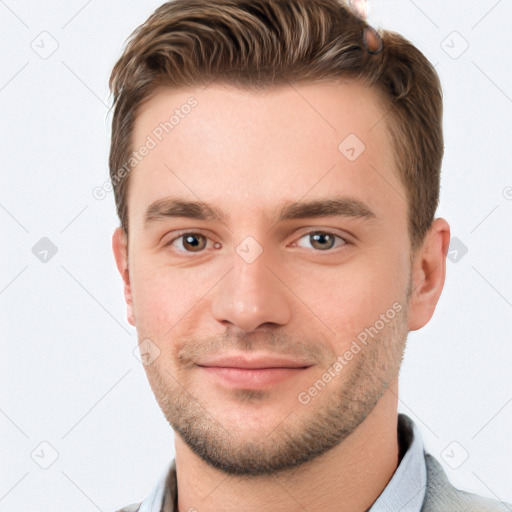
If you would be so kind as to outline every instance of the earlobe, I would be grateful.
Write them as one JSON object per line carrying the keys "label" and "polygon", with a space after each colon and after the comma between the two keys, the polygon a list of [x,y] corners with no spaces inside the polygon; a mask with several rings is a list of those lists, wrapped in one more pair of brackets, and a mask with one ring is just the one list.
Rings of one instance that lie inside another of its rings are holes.
{"label": "earlobe", "polygon": [[114,232],[112,238],[112,247],[117,268],[123,280],[125,301],[127,306],[127,321],[133,326],[135,326],[135,319],[133,311],[132,295],[131,290],[130,276],[129,276],[127,236],[124,228],[118,227]]}
{"label": "earlobe", "polygon": [[444,286],[446,270],[446,260],[450,239],[450,227],[445,219],[436,218],[426,236],[423,244],[415,256],[412,267],[412,287],[409,305],[409,318],[408,325],[410,331],[418,330],[428,323],[434,312]]}

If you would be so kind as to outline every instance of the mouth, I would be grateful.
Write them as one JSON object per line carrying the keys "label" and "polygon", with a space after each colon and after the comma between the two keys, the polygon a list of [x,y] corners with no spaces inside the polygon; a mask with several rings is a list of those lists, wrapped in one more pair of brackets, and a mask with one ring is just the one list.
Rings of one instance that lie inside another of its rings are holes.
{"label": "mouth", "polygon": [[231,355],[206,358],[195,363],[212,380],[225,386],[249,389],[262,389],[271,387],[301,374],[313,365],[310,361],[298,358],[277,357],[268,355],[264,355],[249,357],[245,355]]}

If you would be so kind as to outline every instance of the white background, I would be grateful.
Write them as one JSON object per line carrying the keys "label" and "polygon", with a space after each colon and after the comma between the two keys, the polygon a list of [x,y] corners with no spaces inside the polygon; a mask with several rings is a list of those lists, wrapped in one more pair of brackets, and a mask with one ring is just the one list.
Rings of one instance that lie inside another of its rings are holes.
{"label": "white background", "polygon": [[[0,190],[0,224],[2,231],[0,298],[2,344],[0,400],[1,464],[0,511],[107,511],[144,498],[173,455],[172,433],[154,399],[141,365],[132,353],[137,344],[135,330],[126,322],[121,282],[111,252],[111,233],[117,225],[112,192],[100,201],[91,192],[108,181],[109,120],[108,77],[125,39],[161,2],[79,0],[35,2],[0,0],[1,67],[0,78],[2,184]],[[448,264],[446,284],[435,315],[425,329],[410,334],[401,380],[400,408],[418,423],[427,450],[438,458],[457,487],[512,502],[512,381],[510,370],[512,355],[512,129],[512,63],[509,31],[512,20],[512,3],[508,0],[372,0],[369,21],[375,26],[398,31],[418,46],[436,67],[443,85],[445,101],[445,153],[439,214],[449,221],[454,235],[469,249]],[[31,251],[42,237],[48,237],[59,251],[43,263]],[[56,51],[45,59],[39,56],[58,44]],[[47,470],[40,467],[51,462],[55,450],[59,457]]]}

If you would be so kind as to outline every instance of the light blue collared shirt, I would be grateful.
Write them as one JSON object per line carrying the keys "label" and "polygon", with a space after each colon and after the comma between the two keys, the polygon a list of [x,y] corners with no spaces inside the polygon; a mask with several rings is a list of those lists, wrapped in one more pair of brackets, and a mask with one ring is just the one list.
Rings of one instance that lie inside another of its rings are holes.
{"label": "light blue collared shirt", "polygon": [[[417,427],[409,417],[401,413],[398,417],[398,436],[399,444],[406,450],[399,465],[390,481],[368,512],[420,512],[424,501],[427,481],[424,449],[420,433]],[[175,461],[173,460],[160,477],[156,485],[140,506],[139,512],[173,512],[174,508],[167,500],[177,501],[176,488]],[[170,481],[174,484],[170,493],[166,488]],[[166,501],[164,510],[164,497]]]}
{"label": "light blue collared shirt", "polygon": [[[420,512],[424,501],[427,482],[427,473],[424,455],[424,449],[420,433],[417,427],[409,417],[399,413],[398,424],[399,443],[410,443],[410,444],[399,465],[390,481],[368,512]],[[412,440],[406,439],[412,436]]]}
{"label": "light blue collared shirt", "polygon": [[165,483],[170,470],[174,469],[174,460],[170,467],[166,468],[159,478],[157,484],[152,491],[146,498],[142,503],[138,512],[161,512],[163,505],[163,500],[165,487]]}

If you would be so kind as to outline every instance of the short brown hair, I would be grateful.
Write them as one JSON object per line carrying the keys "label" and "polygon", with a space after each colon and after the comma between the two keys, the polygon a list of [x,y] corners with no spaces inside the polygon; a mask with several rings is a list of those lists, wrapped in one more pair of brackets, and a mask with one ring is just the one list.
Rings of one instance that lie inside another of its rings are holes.
{"label": "short brown hair", "polygon": [[114,110],[109,164],[117,211],[122,225],[128,233],[128,216],[126,200],[129,180],[126,164],[130,160],[132,134],[138,108],[161,85],[172,87],[196,87],[218,82],[256,91],[283,84],[343,79],[357,80],[383,93],[386,125],[393,145],[396,166],[407,193],[409,234],[413,251],[419,247],[432,223],[439,200],[440,173],[444,149],[442,127],[442,91],[437,73],[426,57],[412,43],[393,31],[378,30],[383,46],[380,52],[368,52],[363,42],[363,32],[368,24],[353,13],[342,0],[173,0],[162,5],[140,26],[132,33],[123,54],[114,67],[110,79]]}

